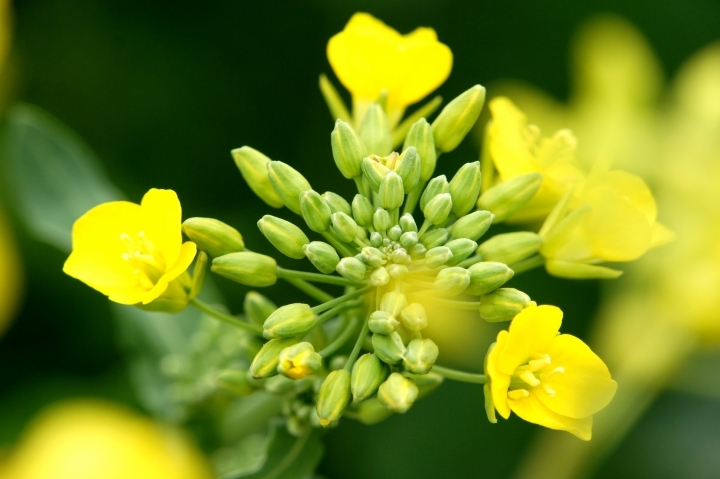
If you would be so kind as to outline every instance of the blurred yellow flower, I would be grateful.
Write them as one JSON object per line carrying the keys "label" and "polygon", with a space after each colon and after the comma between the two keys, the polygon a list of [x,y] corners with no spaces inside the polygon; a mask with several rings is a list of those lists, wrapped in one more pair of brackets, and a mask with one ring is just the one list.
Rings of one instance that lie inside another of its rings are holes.
{"label": "blurred yellow flower", "polygon": [[151,421],[119,406],[98,401],[73,401],[50,407],[35,420],[26,432],[17,447],[0,466],[0,478],[10,479],[210,479],[212,475],[203,455],[178,431],[160,427]]}
{"label": "blurred yellow flower", "polygon": [[20,286],[22,282],[22,275],[20,265],[19,254],[13,240],[9,224],[0,210],[0,336],[4,332],[11,320],[15,310],[20,291]]}
{"label": "blurred yellow flower", "polygon": [[181,207],[175,191],[152,189],[144,196],[141,205],[124,201],[104,203],[92,209],[75,222],[72,233],[73,249],[63,268],[64,272],[108,296],[110,300],[124,304],[149,304],[164,294],[177,294],[182,289],[177,282],[171,283],[188,269],[195,256],[197,249],[193,242],[182,243],[181,222]]}
{"label": "blurred yellow flower", "polygon": [[508,331],[501,331],[488,356],[486,372],[489,378],[492,401],[497,412],[507,419],[512,411],[524,420],[550,428],[567,431],[584,440],[591,439],[592,416],[606,406],[614,396],[617,386],[603,361],[581,340],[573,336],[559,333],[562,317],[561,309],[553,306],[537,306],[533,304],[515,317]]}
{"label": "blurred yellow flower", "polygon": [[584,173],[575,162],[576,139],[569,130],[559,130],[551,138],[542,138],[538,127],[528,124],[527,117],[506,97],[497,97],[488,104],[493,118],[488,127],[486,139],[491,157],[499,176],[499,181],[506,181],[524,174],[538,172],[543,175],[543,182],[538,192],[523,208],[510,219],[511,222],[528,222],[542,221],[550,212],[558,201],[567,190],[584,179]]}
{"label": "blurred yellow flower", "polygon": [[407,106],[417,102],[441,85],[448,77],[452,67],[453,56],[449,48],[438,41],[435,31],[430,28],[418,28],[409,34],[403,35],[367,13],[355,13],[343,30],[330,39],[327,48],[328,59],[339,80],[351,93],[357,123],[361,119],[368,105],[376,101],[383,91],[387,92],[387,112],[390,125],[395,125],[402,116]]}

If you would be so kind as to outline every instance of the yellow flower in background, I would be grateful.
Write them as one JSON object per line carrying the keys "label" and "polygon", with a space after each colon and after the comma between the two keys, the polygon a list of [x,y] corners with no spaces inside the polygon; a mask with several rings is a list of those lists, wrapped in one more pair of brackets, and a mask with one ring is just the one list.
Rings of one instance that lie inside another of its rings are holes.
{"label": "yellow flower in background", "polygon": [[354,112],[358,123],[368,105],[376,101],[383,91],[387,92],[387,113],[391,127],[398,122],[407,107],[419,101],[441,85],[451,72],[453,56],[449,48],[438,41],[435,31],[430,28],[418,28],[409,34],[403,35],[367,13],[355,13],[342,31],[331,38],[327,47],[328,60],[339,80],[352,95]]}
{"label": "yellow flower in background", "polygon": [[486,373],[489,379],[493,405],[499,414],[507,419],[512,411],[524,420],[550,428],[567,431],[584,440],[591,439],[592,416],[606,406],[614,396],[617,386],[603,361],[581,340],[573,336],[559,333],[563,312],[557,307],[532,305],[514,317],[508,331],[501,331],[487,358]]}
{"label": "yellow flower in background", "polygon": [[193,242],[182,243],[180,202],[173,190],[152,189],[144,196],[141,205],[125,201],[117,201],[102,204],[92,209],[75,222],[72,233],[73,249],[63,268],[64,272],[108,296],[110,300],[123,304],[148,304],[158,299],[163,293],[182,296],[184,292],[176,280],[186,271],[194,259],[197,249]]}
{"label": "yellow flower in background", "polygon": [[160,427],[148,419],[114,404],[97,401],[75,401],[52,406],[38,416],[26,432],[17,446],[0,466],[0,476],[4,479],[209,479],[213,477],[203,455],[178,431]]}
{"label": "yellow flower in background", "polygon": [[9,325],[13,315],[17,306],[22,280],[22,275],[20,265],[19,254],[14,243],[9,224],[0,209],[0,336],[4,332]]}
{"label": "yellow flower in background", "polygon": [[486,139],[490,155],[501,182],[529,173],[540,172],[543,176],[543,182],[538,193],[509,221],[529,223],[543,220],[550,212],[566,191],[584,179],[584,173],[575,162],[575,152],[577,141],[569,130],[559,130],[551,138],[542,138],[538,127],[528,124],[527,117],[506,97],[497,97],[488,104],[493,118],[488,126]]}

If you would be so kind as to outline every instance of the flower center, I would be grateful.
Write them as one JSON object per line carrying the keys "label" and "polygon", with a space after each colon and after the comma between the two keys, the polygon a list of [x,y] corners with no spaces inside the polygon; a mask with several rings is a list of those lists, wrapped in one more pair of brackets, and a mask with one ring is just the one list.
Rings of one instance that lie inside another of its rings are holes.
{"label": "flower center", "polygon": [[517,367],[511,379],[508,395],[510,399],[519,399],[529,396],[530,391],[538,387],[542,388],[549,396],[553,396],[557,393],[550,386],[547,381],[557,374],[561,374],[565,372],[564,367],[560,366],[553,367],[551,357],[547,354],[535,354],[530,358],[526,364]]}
{"label": "flower center", "polygon": [[123,260],[127,262],[133,269],[133,272],[141,286],[146,289],[152,289],[165,271],[165,262],[152,242],[148,239],[142,230],[137,235],[133,236],[123,232],[120,236],[127,250],[121,254]]}

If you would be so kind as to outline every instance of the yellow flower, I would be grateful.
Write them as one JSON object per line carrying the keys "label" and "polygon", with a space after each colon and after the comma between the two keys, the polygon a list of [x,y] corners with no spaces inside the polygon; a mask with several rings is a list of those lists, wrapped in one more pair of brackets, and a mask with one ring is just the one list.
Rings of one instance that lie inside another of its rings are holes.
{"label": "yellow flower", "polygon": [[141,205],[124,201],[104,203],[92,209],[75,222],[72,233],[73,251],[63,267],[64,272],[108,296],[110,300],[123,304],[149,304],[165,294],[175,298],[183,295],[184,291],[179,281],[193,260],[197,249],[193,242],[182,243],[181,224],[181,207],[175,191],[152,189],[144,196]]}
{"label": "yellow flower", "polygon": [[543,175],[543,182],[538,192],[522,209],[510,219],[514,222],[529,222],[540,221],[548,215],[558,201],[567,190],[584,179],[584,174],[575,161],[576,139],[569,130],[559,130],[550,138],[542,138],[539,129],[534,125],[529,125],[526,117],[507,97],[497,97],[488,104],[493,118],[487,130],[487,140],[490,155],[499,176],[499,181],[506,181],[524,174],[538,172]]}
{"label": "yellow flower", "polygon": [[343,30],[330,39],[327,48],[328,59],[339,80],[352,94],[354,112],[358,123],[369,104],[376,101],[383,91],[387,91],[387,109],[390,126],[396,124],[402,116],[406,107],[419,101],[442,84],[448,77],[452,67],[452,54],[449,48],[438,41],[435,31],[430,28],[419,28],[404,36],[367,13],[355,13]]}
{"label": "yellow flower", "polygon": [[555,306],[537,306],[533,304],[515,317],[508,331],[501,331],[487,358],[487,372],[494,407],[500,415],[507,419],[512,411],[524,420],[550,428],[567,431],[584,440],[591,439],[592,416],[608,404],[616,392],[617,384],[613,381],[605,364],[585,343],[573,336],[559,333],[563,312]]}
{"label": "yellow flower", "polygon": [[0,468],[0,476],[7,479],[210,479],[212,475],[206,462],[199,451],[184,437],[176,431],[161,428],[149,420],[119,406],[97,401],[76,401],[53,406],[39,416],[25,433],[20,443]]}

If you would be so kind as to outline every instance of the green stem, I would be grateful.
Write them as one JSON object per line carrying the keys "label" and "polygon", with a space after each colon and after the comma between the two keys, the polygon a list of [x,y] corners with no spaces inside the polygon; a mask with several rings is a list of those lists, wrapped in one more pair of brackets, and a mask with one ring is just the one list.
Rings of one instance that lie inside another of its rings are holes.
{"label": "green stem", "polygon": [[362,301],[350,301],[330,309],[321,314],[317,318],[316,323],[317,325],[321,324],[331,318],[344,311],[356,308],[362,306]]}
{"label": "green stem", "polygon": [[423,224],[420,229],[418,233],[418,238],[421,238],[422,236],[432,225],[429,221],[425,220],[424,220]]}
{"label": "green stem", "polygon": [[406,199],[403,212],[412,214],[426,186],[427,182],[419,184],[409,193]]}
{"label": "green stem", "polygon": [[357,315],[349,326],[345,320],[341,327],[341,333],[327,346],[318,353],[324,358],[326,358],[332,354],[344,345],[352,335],[356,329],[357,325]]}
{"label": "green stem", "polygon": [[319,301],[326,302],[334,299],[334,297],[311,284],[306,281],[301,279],[291,278],[282,278],[286,281],[305,293]]}
{"label": "green stem", "polygon": [[356,286],[357,284],[347,279],[332,275],[327,275],[319,273],[315,273],[299,271],[284,269],[286,268],[277,267],[277,277],[285,279],[291,278],[292,279],[301,279],[309,281],[344,286]]}
{"label": "green stem", "polygon": [[536,268],[545,265],[545,258],[541,255],[536,255],[519,262],[512,265],[510,267],[516,275]]}
{"label": "green stem", "polygon": [[329,309],[336,307],[344,302],[361,296],[374,287],[370,285],[339,297],[326,302],[320,305],[310,308],[317,314]]}
{"label": "green stem", "polygon": [[358,356],[365,338],[369,330],[369,315],[364,321],[363,326],[355,344],[352,351],[349,356],[344,368],[346,371],[350,372]]}
{"label": "green stem", "polygon": [[467,372],[444,367],[437,365],[433,365],[432,371],[448,379],[464,382],[478,384],[485,384],[487,381],[486,375],[482,374],[472,373]]}
{"label": "green stem", "polygon": [[258,336],[262,337],[263,333],[263,329],[260,325],[244,322],[231,315],[221,311],[206,303],[194,297],[190,302],[195,308],[224,323]]}
{"label": "green stem", "polygon": [[457,265],[459,267],[466,268],[482,261],[483,260],[481,255],[475,255],[469,258],[468,258]]}
{"label": "green stem", "polygon": [[430,300],[437,303],[439,305],[456,309],[467,310],[476,310],[480,308],[481,302],[469,302],[463,301],[451,300],[430,296],[431,297],[425,296]]}
{"label": "green stem", "polygon": [[342,243],[336,238],[331,234],[327,232],[323,232],[322,235],[335,249],[347,257],[352,256],[356,254],[348,245]]}

